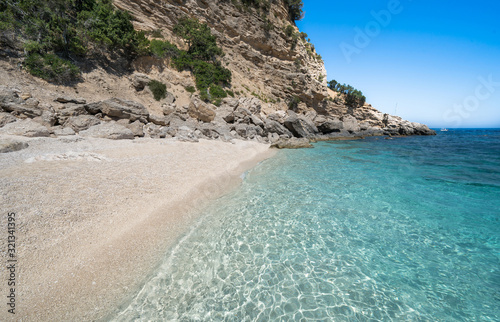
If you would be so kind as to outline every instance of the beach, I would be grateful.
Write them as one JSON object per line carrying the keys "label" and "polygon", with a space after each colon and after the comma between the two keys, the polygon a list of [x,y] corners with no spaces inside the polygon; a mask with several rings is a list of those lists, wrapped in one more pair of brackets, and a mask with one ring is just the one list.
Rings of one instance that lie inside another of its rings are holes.
{"label": "beach", "polygon": [[[14,138],[25,142],[30,146],[20,151],[0,154],[0,203],[2,211],[0,222],[3,232],[0,239],[3,266],[8,260],[7,229],[9,214],[15,214],[15,315],[7,312],[7,306],[3,303],[0,320],[47,321],[87,321],[103,319],[135,292],[156,267],[158,260],[191,226],[202,208],[239,185],[243,173],[273,154],[268,145],[252,142],[235,140],[231,143],[205,140],[195,143],[181,142],[174,140],[139,139],[114,141],[105,139],[83,138],[77,136],[69,138]],[[2,270],[2,296],[8,296],[7,270]]]}

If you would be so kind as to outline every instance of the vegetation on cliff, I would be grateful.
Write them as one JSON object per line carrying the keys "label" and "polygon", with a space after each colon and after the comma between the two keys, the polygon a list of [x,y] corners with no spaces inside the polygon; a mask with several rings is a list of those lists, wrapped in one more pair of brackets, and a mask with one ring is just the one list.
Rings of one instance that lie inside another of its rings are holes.
{"label": "vegetation on cliff", "polygon": [[328,86],[330,89],[345,95],[345,105],[352,107],[356,107],[363,106],[367,98],[362,94],[362,92],[356,89],[350,85],[338,83],[335,79],[328,82]]}
{"label": "vegetation on cliff", "polygon": [[227,96],[226,92],[220,86],[229,86],[231,82],[231,72],[226,68],[222,67],[221,63],[216,59],[224,54],[222,49],[216,45],[216,37],[212,35],[209,27],[193,19],[186,18],[181,20],[174,28],[174,33],[184,39],[188,46],[188,51],[180,51],[178,55],[173,58],[173,63],[176,68],[180,70],[190,70],[195,77],[196,86],[200,93],[201,100],[210,101],[216,101]]}
{"label": "vegetation on cliff", "polygon": [[[136,31],[131,22],[131,17],[128,12],[116,9],[110,0],[48,0],[41,3],[34,0],[11,0],[0,3],[0,31],[14,31],[22,43],[26,58],[23,65],[33,75],[52,82],[61,83],[77,80],[80,74],[77,62],[93,55],[114,53],[131,60],[140,55],[151,55],[161,58],[168,58],[178,70],[191,70],[196,80],[196,87],[200,92],[201,98],[207,101],[212,101],[228,96],[221,86],[229,86],[231,81],[231,72],[222,66],[216,58],[223,55],[222,49],[217,46],[216,37],[212,35],[209,27],[193,19],[183,19],[174,27],[174,33],[185,40],[188,46],[187,51],[180,50],[173,44],[164,40],[154,39],[150,41],[143,32]],[[153,83],[155,98],[161,97],[161,89]]]}
{"label": "vegetation on cliff", "polygon": [[[303,7],[303,0],[282,0],[288,10],[289,17],[292,21],[296,21],[300,20],[304,17],[304,13],[302,9]],[[264,9],[266,11],[270,10],[270,5],[276,0],[231,0],[233,4],[238,5],[240,1],[242,5],[246,7],[252,7],[260,9]],[[227,1],[229,0],[224,0]]]}
{"label": "vegetation on cliff", "polygon": [[49,81],[60,82],[75,80],[80,72],[74,63],[79,59],[109,51],[117,52],[129,58],[146,53],[150,44],[144,33],[135,31],[131,21],[131,17],[127,12],[115,9],[111,0],[47,0],[42,2],[33,0],[12,0],[0,3],[0,16],[2,20],[0,27],[2,31],[13,30],[23,43],[26,56],[25,66],[33,75],[43,78]]}

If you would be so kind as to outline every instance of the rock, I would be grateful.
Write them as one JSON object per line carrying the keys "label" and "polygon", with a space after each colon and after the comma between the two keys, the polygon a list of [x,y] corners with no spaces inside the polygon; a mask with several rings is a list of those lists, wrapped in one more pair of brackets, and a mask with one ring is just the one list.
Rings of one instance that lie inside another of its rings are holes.
{"label": "rock", "polygon": [[40,109],[36,108],[28,107],[27,105],[23,104],[11,103],[7,103],[9,104],[3,104],[2,107],[4,111],[12,113],[16,115],[24,115],[28,117],[35,117],[40,116],[42,115],[42,111]]}
{"label": "rock", "polygon": [[280,136],[276,133],[268,133],[268,138],[269,142],[274,143],[278,142],[278,141],[280,138]]}
{"label": "rock", "polygon": [[360,131],[360,127],[358,122],[357,119],[350,115],[348,115],[343,117],[343,129],[349,132],[350,133],[355,133]]}
{"label": "rock", "polygon": [[147,123],[147,124],[143,126],[144,135],[145,137],[156,138],[164,138],[168,136],[172,136],[171,131],[168,127],[158,125],[151,123]]}
{"label": "rock", "polygon": [[135,137],[143,137],[144,135],[144,130],[143,132],[144,125],[138,120],[134,121],[134,122],[126,124],[124,126],[131,130]]}
{"label": "rock", "polygon": [[171,103],[169,104],[163,104],[162,106],[163,112],[162,110],[164,116],[169,115],[177,111],[177,106],[175,104]]}
{"label": "rock", "polygon": [[258,116],[252,115],[251,114],[250,118],[253,124],[261,127],[264,127],[264,123]]}
{"label": "rock", "polygon": [[188,113],[190,116],[200,121],[208,123],[214,120],[216,114],[215,111],[202,101],[195,99],[196,100],[192,100],[189,106]]}
{"label": "rock", "polygon": [[[204,137],[216,139],[220,137],[220,131],[221,127],[220,126],[209,123],[201,123],[197,128],[201,133]],[[229,132],[228,128],[225,129]]]}
{"label": "rock", "polygon": [[0,112],[0,128],[9,123],[15,122],[17,119],[17,118],[8,113],[2,112]]}
{"label": "rock", "polygon": [[294,136],[299,137],[307,138],[309,137],[313,137],[319,132],[311,120],[306,119],[304,116],[297,116],[293,111],[289,111],[289,116],[285,119],[284,124],[285,127],[292,132]]}
{"label": "rock", "polygon": [[164,116],[159,116],[154,114],[150,114],[148,118],[148,121],[157,125],[163,126],[167,126],[168,125],[170,120],[168,117]]}
{"label": "rock", "polygon": [[114,98],[95,103],[85,105],[85,109],[91,114],[101,113],[108,116],[113,118],[124,119],[130,119],[131,122],[139,120],[143,123],[147,123],[149,113],[145,107],[141,104],[133,101],[119,99],[117,98]]}
{"label": "rock", "polygon": [[21,99],[26,100],[32,97],[31,93],[26,92],[24,93],[23,93],[20,95],[19,96]]}
{"label": "rock", "polygon": [[69,117],[82,115],[86,115],[88,113],[87,112],[84,106],[79,104],[69,103],[70,104],[66,104],[63,108],[56,110],[56,114],[57,122],[62,125],[66,122]]}
{"label": "rock", "polygon": [[131,130],[115,122],[106,122],[96,125],[95,125],[86,130],[80,132],[79,134],[84,137],[92,137],[99,138],[116,139],[114,140],[123,139],[133,139],[134,135]]}
{"label": "rock", "polygon": [[86,100],[82,98],[76,98],[62,97],[58,97],[54,100],[60,103],[67,104],[65,103],[82,104],[86,104]]}
{"label": "rock", "polygon": [[49,130],[44,126],[34,121],[29,119],[19,120],[15,122],[7,124],[4,127],[0,128],[0,134],[4,134],[17,135],[31,137],[46,137],[50,136]]}
{"label": "rock", "polygon": [[233,126],[234,131],[241,137],[243,138],[252,139],[257,136],[257,132],[255,128],[256,127],[252,125],[242,124],[237,124]]}
{"label": "rock", "polygon": [[0,107],[4,108],[4,105],[15,104],[21,104],[23,103],[23,99],[22,99],[18,96],[19,90],[0,85]]}
{"label": "rock", "polygon": [[279,136],[283,135],[287,137],[292,137],[293,135],[289,130],[282,125],[276,121],[268,118],[264,120],[264,127],[267,133],[275,133]]}
{"label": "rock", "polygon": [[343,122],[335,118],[330,118],[326,119],[325,117],[325,120],[318,123],[316,123],[319,131],[324,134],[328,134],[334,132],[340,132],[343,128]]}
{"label": "rock", "polygon": [[76,132],[80,132],[86,130],[91,127],[100,124],[101,122],[97,117],[90,115],[80,115],[76,116],[73,116],[68,118],[67,120],[64,124],[65,127],[68,127],[72,129]]}
{"label": "rock", "polygon": [[166,103],[167,104],[173,104],[176,100],[176,99],[173,93],[169,92],[168,93],[167,91],[166,96],[162,101]]}
{"label": "rock", "polygon": [[[227,123],[234,123],[235,119],[233,114],[235,107],[234,107],[229,104],[222,104],[221,106],[216,109],[216,118],[222,120]],[[238,100],[232,99],[234,100],[230,102],[236,101],[236,105],[237,104]]]}
{"label": "rock", "polygon": [[253,114],[260,114],[262,106],[262,104],[261,100],[255,97],[251,97],[253,98],[240,98],[238,102],[238,107],[241,107],[248,110]]}
{"label": "rock", "polygon": [[52,132],[57,136],[69,136],[74,135],[76,134],[74,130],[72,128],[68,127],[57,126],[52,128]]}
{"label": "rock", "polygon": [[132,85],[135,89],[137,91],[142,91],[147,86],[150,81],[150,79],[147,75],[140,73],[134,73],[131,77]]}
{"label": "rock", "polygon": [[42,125],[47,127],[51,127],[55,125],[57,121],[56,114],[53,112],[49,110],[44,110],[43,112],[42,110],[42,115],[37,117],[33,118],[33,122],[34,121],[41,124]]}
{"label": "rock", "polygon": [[194,132],[194,130],[186,126],[183,126],[178,129],[176,135],[175,133],[175,137],[180,141],[191,142],[197,142],[199,141],[198,138]]}
{"label": "rock", "polygon": [[271,145],[271,147],[274,147],[280,149],[289,149],[306,148],[310,148],[314,147],[312,145],[307,138],[292,138],[288,139],[281,139]]}
{"label": "rock", "polygon": [[428,126],[420,123],[413,122],[411,123],[414,129],[414,133],[417,135],[436,135],[436,133],[435,131],[428,128]]}
{"label": "rock", "polygon": [[0,153],[5,153],[18,151],[24,149],[28,147],[28,143],[22,141],[10,139],[0,139]]}

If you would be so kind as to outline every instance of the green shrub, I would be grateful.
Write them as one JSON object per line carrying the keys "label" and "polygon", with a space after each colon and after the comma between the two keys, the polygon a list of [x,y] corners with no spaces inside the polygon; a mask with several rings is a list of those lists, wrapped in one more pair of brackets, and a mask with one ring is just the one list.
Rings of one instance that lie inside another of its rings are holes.
{"label": "green shrub", "polygon": [[148,84],[149,89],[151,90],[155,99],[155,100],[159,101],[162,99],[166,98],[167,91],[166,90],[166,85],[163,83],[159,81],[155,80],[151,80]]}
{"label": "green shrub", "polygon": [[195,91],[196,93],[196,90],[194,86],[188,86],[184,88],[186,89],[185,90],[190,93],[193,94]]}
{"label": "green shrub", "polygon": [[227,94],[221,86],[217,85],[211,85],[209,91],[210,95],[212,99],[224,98],[227,97]]}
{"label": "green shrub", "polygon": [[303,4],[302,0],[285,0],[285,3],[288,7],[288,11],[290,19],[293,21],[301,20],[304,17],[304,13],[302,9],[303,8]]}
{"label": "green shrub", "polygon": [[226,90],[226,92],[229,96],[234,97],[235,97],[235,93],[234,92],[230,90]]}
{"label": "green shrub", "polygon": [[298,105],[301,101],[300,97],[296,96],[289,97],[288,100],[288,108],[295,111],[298,107]]}
{"label": "green shrub", "polygon": [[161,39],[165,38],[163,37],[161,29],[156,29],[151,32],[151,36],[154,38],[163,38]]}
{"label": "green shrub", "polygon": [[362,92],[354,88],[350,85],[338,83],[335,79],[328,82],[328,86],[330,89],[345,95],[345,105],[352,107],[359,107],[364,105],[366,98],[362,93]]}
{"label": "green shrub", "polygon": [[213,101],[213,104],[217,106],[218,108],[222,103],[222,99],[220,98],[216,99]]}
{"label": "green shrub", "polygon": [[285,30],[285,35],[290,38],[294,34],[294,30],[295,30],[293,26],[292,25],[288,25],[285,29],[284,32]]}
{"label": "green shrub", "polygon": [[153,39],[150,43],[149,49],[153,55],[159,58],[169,58],[176,57],[179,55],[180,51],[176,46],[168,41],[164,41],[155,39]]}
{"label": "green shrub", "polygon": [[193,19],[185,19],[181,20],[174,28],[174,33],[184,38],[188,45],[188,51],[180,51],[172,60],[174,66],[179,70],[189,70],[194,74],[196,86],[200,92],[200,96],[205,100],[210,100],[210,95],[207,91],[214,85],[230,85],[232,75],[228,69],[223,67],[217,57],[223,55],[222,49],[217,46],[216,39],[212,34],[208,26]]}
{"label": "green shrub", "polygon": [[63,83],[76,80],[79,78],[80,72],[79,68],[70,62],[59,57],[54,54],[48,54],[30,53],[25,60],[24,64],[27,70],[33,75],[52,82]]}

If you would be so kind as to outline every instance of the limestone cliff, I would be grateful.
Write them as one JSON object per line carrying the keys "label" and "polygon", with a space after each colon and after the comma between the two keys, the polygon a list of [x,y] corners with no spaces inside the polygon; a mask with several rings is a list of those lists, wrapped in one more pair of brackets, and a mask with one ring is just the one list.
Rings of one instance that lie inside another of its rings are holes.
{"label": "limestone cliff", "polygon": [[285,33],[286,27],[292,25],[298,34],[298,30],[290,19],[283,1],[272,1],[268,10],[242,7],[238,1],[210,0],[188,0],[184,1],[174,0],[115,0],[115,4],[118,8],[129,11],[133,15],[136,28],[142,30],[161,30],[165,37],[175,42],[180,42],[171,32],[180,19],[187,16],[195,18],[208,25],[216,36],[225,53],[223,64],[233,72],[233,87],[249,96],[253,94],[264,101],[273,102],[280,101],[284,103],[289,97],[298,96],[310,106],[316,106],[327,97],[326,84],[326,71],[322,60],[314,51],[313,46],[299,36],[295,41]]}

